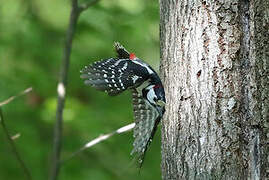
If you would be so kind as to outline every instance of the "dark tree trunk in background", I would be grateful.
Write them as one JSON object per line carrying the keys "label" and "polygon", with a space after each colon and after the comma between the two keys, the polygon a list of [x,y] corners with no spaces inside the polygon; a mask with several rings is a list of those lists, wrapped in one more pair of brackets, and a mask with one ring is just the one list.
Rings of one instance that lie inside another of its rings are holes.
{"label": "dark tree trunk in background", "polygon": [[166,112],[162,122],[162,167],[163,179],[247,179],[251,180],[268,178],[269,170],[268,166],[269,156],[269,149],[268,144],[269,140],[269,105],[268,101],[269,91],[269,47],[268,43],[269,37],[269,4],[268,0],[239,0],[196,1],[186,0],[160,0],[161,60],[161,75],[164,81],[167,101]]}

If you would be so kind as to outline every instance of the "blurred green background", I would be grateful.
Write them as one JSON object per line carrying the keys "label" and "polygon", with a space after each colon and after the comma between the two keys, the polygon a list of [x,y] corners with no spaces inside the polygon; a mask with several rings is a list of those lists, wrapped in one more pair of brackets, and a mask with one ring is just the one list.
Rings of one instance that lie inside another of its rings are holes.
{"label": "blurred green background", "polygon": [[[68,23],[70,10],[70,0],[0,0],[0,102],[17,93],[29,87],[33,87],[33,91],[25,96],[19,98],[2,108],[9,131],[13,135],[19,133],[20,137],[15,140],[16,145],[32,174],[34,179],[47,179],[50,163],[57,96],[56,91],[58,77],[62,55],[63,44]],[[110,97],[105,94],[83,84],[79,72],[82,67],[97,60],[115,56],[112,45],[114,41],[119,41],[129,50],[149,63],[158,71],[159,57],[159,6],[157,0],[101,0],[82,14],[79,19],[73,43],[68,81],[66,107],[64,111],[64,124],[62,158],[67,157],[88,141],[104,133],[108,133],[133,121],[131,98],[130,92],[126,92],[116,97]],[[160,129],[157,134],[148,152],[140,174],[130,155],[133,140],[132,132],[114,136],[108,140],[97,145],[87,150],[65,163],[62,167],[59,179],[64,180],[78,179],[83,180],[89,179],[100,180],[156,180],[161,179],[160,164]],[[1,127],[0,132],[0,180],[13,180],[24,179],[24,175],[12,153],[9,145]]]}

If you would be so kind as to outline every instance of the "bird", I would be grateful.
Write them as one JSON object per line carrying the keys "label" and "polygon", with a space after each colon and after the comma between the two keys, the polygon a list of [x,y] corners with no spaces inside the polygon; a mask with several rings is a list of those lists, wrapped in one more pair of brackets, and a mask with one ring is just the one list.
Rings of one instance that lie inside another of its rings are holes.
{"label": "bird", "polygon": [[109,58],[98,61],[84,67],[81,71],[81,77],[84,81],[85,84],[91,86],[100,91],[104,91],[110,96],[115,96],[125,91],[131,91],[135,126],[133,132],[134,141],[131,155],[135,155],[136,159],[138,159],[138,163],[141,168],[144,161],[145,155],[149,146],[150,145],[155,134],[158,126],[165,112],[165,107],[166,101],[164,88],[161,79],[151,66],[139,58],[133,53],[129,53],[119,42],[115,42],[114,45],[117,57]]}

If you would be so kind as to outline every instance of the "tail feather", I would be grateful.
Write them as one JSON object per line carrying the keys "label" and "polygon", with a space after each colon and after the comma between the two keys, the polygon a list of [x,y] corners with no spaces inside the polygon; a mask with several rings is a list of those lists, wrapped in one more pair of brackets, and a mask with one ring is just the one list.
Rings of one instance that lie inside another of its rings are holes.
{"label": "tail feather", "polygon": [[130,54],[119,42],[115,42],[114,44],[115,50],[117,54],[117,57],[120,59],[129,59],[130,55]]}

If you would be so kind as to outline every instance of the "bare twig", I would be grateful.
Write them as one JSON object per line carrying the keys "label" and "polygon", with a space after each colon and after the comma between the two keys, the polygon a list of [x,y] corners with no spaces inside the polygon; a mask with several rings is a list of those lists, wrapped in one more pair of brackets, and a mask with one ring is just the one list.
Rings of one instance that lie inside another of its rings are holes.
{"label": "bare twig", "polygon": [[98,2],[100,0],[92,0],[88,2],[83,4],[79,5],[79,11],[80,13],[84,11],[90,7],[91,6],[92,6]]}
{"label": "bare twig", "polygon": [[[26,166],[19,153],[8,130],[5,123],[3,113],[1,107],[0,110],[0,122],[3,128],[4,132],[6,135],[9,143],[11,147],[12,151],[14,154],[21,167],[22,168],[24,173],[27,178],[27,179],[31,180],[32,178],[31,174],[30,173],[30,172]],[[15,96],[17,97],[20,95]],[[12,101],[11,99],[9,102]]]}
{"label": "bare twig", "polygon": [[30,92],[31,90],[32,92],[32,87],[31,87],[29,88],[28,88],[16,95],[9,98],[8,99],[1,102],[0,103],[0,107],[9,103],[15,99],[21,96]]}
{"label": "bare twig", "polygon": [[51,168],[49,178],[51,180],[55,180],[59,177],[58,176],[61,164],[60,163],[60,156],[62,140],[62,130],[63,112],[65,101],[65,94],[66,89],[70,57],[72,46],[72,42],[75,31],[76,26],[79,16],[81,12],[97,2],[97,0],[94,0],[90,2],[80,6],[78,4],[78,0],[72,0],[71,14],[70,16],[68,29],[67,29],[65,45],[64,45],[62,61],[60,77],[57,90],[58,92],[58,100],[56,114],[56,120],[54,128],[53,145],[53,151],[52,155]]}
{"label": "bare twig", "polygon": [[54,180],[56,180],[58,176],[60,168],[60,157],[62,133],[62,126],[63,112],[65,101],[65,88],[67,84],[67,77],[69,66],[71,50],[72,46],[72,42],[75,31],[75,29],[79,15],[78,4],[77,0],[72,0],[72,4],[71,13],[69,21],[69,26],[67,30],[66,37],[65,45],[63,51],[62,63],[61,68],[60,77],[57,90],[58,92],[58,101],[56,113],[56,120],[54,128],[53,151],[51,165],[51,169],[49,179]]}
{"label": "bare twig", "polygon": [[11,137],[13,139],[11,140],[15,140],[18,139],[21,135],[22,134],[18,133],[16,134]]}
{"label": "bare twig", "polygon": [[63,163],[69,160],[78,154],[87,149],[107,139],[116,134],[119,134],[129,131],[135,127],[135,123],[130,123],[132,124],[129,124],[118,129],[112,132],[107,134],[101,135],[98,137],[92,140],[87,143],[77,151],[71,154],[69,157],[62,161],[62,163]]}

